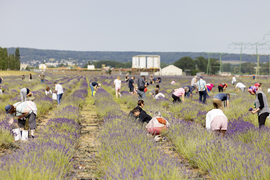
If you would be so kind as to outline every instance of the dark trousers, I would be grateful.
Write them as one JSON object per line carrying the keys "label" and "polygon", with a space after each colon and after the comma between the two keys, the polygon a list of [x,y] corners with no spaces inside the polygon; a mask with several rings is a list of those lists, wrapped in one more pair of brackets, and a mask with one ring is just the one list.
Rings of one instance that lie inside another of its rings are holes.
{"label": "dark trousers", "polygon": [[264,113],[258,116],[259,128],[262,128],[260,127],[265,126],[265,123],[266,119],[269,115],[269,113]]}
{"label": "dark trousers", "polygon": [[[36,128],[36,116],[33,112],[26,117],[27,119],[28,117],[29,122],[29,126],[31,130],[32,130]],[[26,120],[24,120],[18,119],[18,124],[20,128],[24,128],[25,126]]]}
{"label": "dark trousers", "polygon": [[223,87],[222,86],[218,86],[218,88],[219,92],[223,92]]}
{"label": "dark trousers", "polygon": [[176,96],[173,94],[172,93],[173,103],[180,102],[181,102],[181,101],[180,97]]}
{"label": "dark trousers", "polygon": [[206,95],[207,95],[206,91],[199,91],[199,101],[205,103],[206,99]]}

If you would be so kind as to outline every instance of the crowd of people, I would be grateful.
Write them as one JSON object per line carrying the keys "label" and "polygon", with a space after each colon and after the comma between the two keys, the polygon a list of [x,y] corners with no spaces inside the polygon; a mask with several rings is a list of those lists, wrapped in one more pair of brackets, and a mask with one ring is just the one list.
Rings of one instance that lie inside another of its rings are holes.
{"label": "crowd of people", "polygon": [[[146,99],[146,95],[147,87],[151,84],[156,84],[155,88],[150,92],[151,97],[157,100],[166,96],[160,92],[160,86],[162,81],[161,77],[155,78],[151,75],[148,82],[145,76],[139,77],[137,81],[137,87],[135,87],[135,77],[133,76],[130,78],[127,73],[125,80],[128,84],[128,87],[130,91],[130,94],[137,94],[139,99],[138,106],[131,111],[129,115],[133,118],[138,120],[142,124],[146,123],[147,131],[151,134],[159,135],[161,131],[158,130],[163,129],[167,129],[168,122],[162,118],[163,123],[159,122],[157,117],[162,115],[158,112],[155,113],[154,117],[152,117],[143,110],[143,107]],[[225,108],[229,108],[230,106],[229,100],[231,95],[228,93],[224,93],[228,87],[228,83],[218,83],[217,89],[219,93],[215,95],[212,100],[213,108],[206,115],[206,128],[213,131],[218,133],[218,135],[224,136],[227,129],[228,124],[228,120],[224,112]],[[194,92],[199,94],[199,101],[204,104],[206,103],[206,99],[210,96],[207,94],[212,91],[215,85],[211,83],[207,84],[201,75],[197,81],[197,76],[194,76],[191,81],[190,86],[185,86],[178,88],[174,89],[172,93],[173,104],[182,102],[183,103],[185,102],[185,98],[192,98]],[[265,94],[261,90],[261,83],[256,83],[255,85],[248,88],[248,92],[252,95],[256,95],[255,105],[255,109],[250,110],[252,114],[258,113],[259,128],[265,125],[266,117],[269,116],[270,111]],[[242,83],[236,81],[236,77],[234,75],[232,78],[232,83],[235,87],[235,91],[240,92],[238,91],[245,92],[246,86]],[[114,85],[117,99],[120,95],[121,83],[120,77],[116,77],[118,78],[114,81]],[[95,87],[99,87],[101,85],[93,81]],[[175,79],[171,83],[172,85],[176,84]]]}
{"label": "crowd of people", "polygon": [[[14,127],[17,127],[14,123],[15,116],[18,120],[19,131],[21,132],[24,131],[25,125],[27,119],[29,122],[30,132],[29,137],[34,139],[35,135],[36,123],[37,107],[35,103],[34,102],[34,98],[31,98],[33,95],[32,91],[29,88],[25,87],[20,89],[21,102],[17,102],[13,104],[9,104],[5,106],[6,115],[7,114],[9,114],[9,124]],[[53,100],[57,100],[57,103],[59,107],[64,92],[63,89],[62,85],[56,82],[54,82],[55,89],[52,93],[52,90],[47,86],[45,90],[45,95],[47,96],[51,95]],[[45,74],[42,72],[39,76],[41,80],[41,84],[45,82]],[[30,82],[33,78],[32,74],[30,72],[29,76],[29,80]],[[0,89],[2,83],[3,79],[4,78],[0,77]],[[22,75],[22,80],[24,80],[26,75]]]}

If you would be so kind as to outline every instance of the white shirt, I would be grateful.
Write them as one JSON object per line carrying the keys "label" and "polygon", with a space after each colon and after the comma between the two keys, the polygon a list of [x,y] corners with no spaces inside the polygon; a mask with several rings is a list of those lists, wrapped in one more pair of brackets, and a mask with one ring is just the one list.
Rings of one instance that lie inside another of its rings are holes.
{"label": "white shirt", "polygon": [[209,130],[211,129],[211,124],[214,118],[214,117],[222,115],[226,117],[222,110],[218,109],[214,109],[210,111],[206,114],[206,129]]}
{"label": "white shirt", "polygon": [[159,99],[159,97],[165,97],[165,95],[161,93],[158,93],[155,97],[155,99]]}
{"label": "white shirt", "polygon": [[196,81],[194,77],[191,81],[191,86],[197,85],[196,84],[196,82],[194,81]]}
{"label": "white shirt", "polygon": [[63,89],[62,85],[58,84],[56,84],[55,89],[57,92],[57,94],[63,94],[64,92],[63,93]]}
{"label": "white shirt", "polygon": [[241,88],[245,88],[246,86],[245,85],[241,83],[237,83],[236,86],[236,87]]}
{"label": "white shirt", "polygon": [[115,87],[121,87],[121,80],[115,79],[114,81]]}
{"label": "white shirt", "polygon": [[51,90],[47,91],[45,90],[46,97],[48,94],[52,94],[52,91]]}
{"label": "white shirt", "polygon": [[233,82],[236,82],[236,78],[234,76],[232,79]]}

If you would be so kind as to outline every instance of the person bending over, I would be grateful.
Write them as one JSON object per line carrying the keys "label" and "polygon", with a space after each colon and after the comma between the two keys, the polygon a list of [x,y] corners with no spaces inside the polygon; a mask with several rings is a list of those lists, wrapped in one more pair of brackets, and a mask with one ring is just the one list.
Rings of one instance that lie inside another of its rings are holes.
{"label": "person bending over", "polygon": [[32,92],[27,88],[23,88],[20,90],[21,100],[22,102],[26,101],[27,97],[31,97],[32,96]]}
{"label": "person bending over", "polygon": [[[224,108],[225,107],[229,108],[229,104],[230,94],[220,93],[216,95],[215,95],[213,99],[213,104],[214,108],[219,109],[221,109],[223,112]],[[224,107],[223,105],[222,101],[223,103],[224,101]]]}
{"label": "person bending over", "polygon": [[185,93],[185,97],[189,97],[187,98],[191,97],[192,99],[192,92],[194,89],[190,86],[184,86],[182,87],[186,90],[187,88],[187,91]]}
{"label": "person bending over", "polygon": [[144,123],[149,123],[149,122],[152,118],[151,116],[147,114],[143,109],[141,112],[139,108],[136,108],[132,110],[132,112],[134,116],[139,118],[138,121],[143,124]]}
{"label": "person bending over", "polygon": [[228,124],[228,120],[226,116],[225,115],[222,110],[218,109],[211,109],[206,115],[206,128],[207,130],[211,130],[215,132],[219,135],[221,134],[222,136],[223,138],[227,130]]}
{"label": "person bending over", "polygon": [[218,89],[220,93],[221,92],[225,91],[227,87],[227,83],[221,83],[218,85]]}
{"label": "person bending over", "polygon": [[[235,91],[237,91],[238,92],[239,90],[241,90],[241,92],[244,92],[246,87],[244,84],[239,82],[236,84],[236,86],[235,86]],[[238,88],[239,88],[239,89]],[[237,89],[238,89],[238,90]]]}
{"label": "person bending over", "polygon": [[173,103],[180,102],[181,102],[180,96],[181,98],[182,96],[182,100],[184,104],[184,100],[185,92],[189,90],[188,88],[184,89],[185,88],[178,88],[180,89],[175,89],[173,95],[172,93]]}
{"label": "person bending over", "polygon": [[102,85],[97,83],[97,82],[93,82],[89,84],[89,85],[91,89],[92,95],[93,98],[94,94],[94,91],[97,91],[97,88],[101,86]]}

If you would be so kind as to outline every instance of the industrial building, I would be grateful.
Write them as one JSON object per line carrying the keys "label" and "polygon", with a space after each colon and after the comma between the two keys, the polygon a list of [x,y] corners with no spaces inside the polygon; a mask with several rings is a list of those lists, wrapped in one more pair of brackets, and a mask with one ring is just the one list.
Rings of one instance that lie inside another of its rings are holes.
{"label": "industrial building", "polygon": [[136,55],[138,56],[133,56],[132,59],[132,68],[143,69],[160,69],[160,56],[158,55]]}

